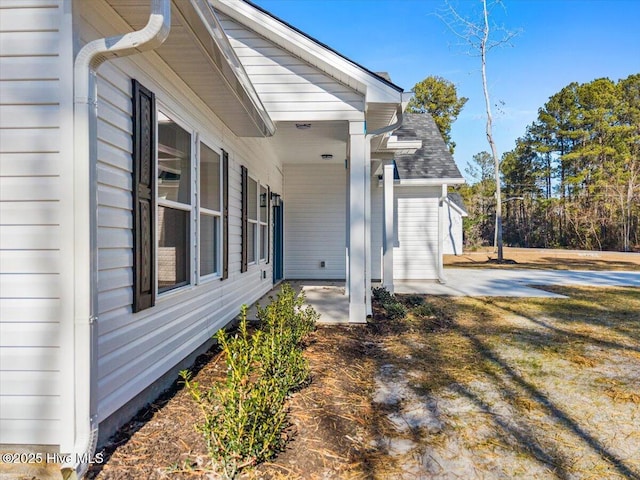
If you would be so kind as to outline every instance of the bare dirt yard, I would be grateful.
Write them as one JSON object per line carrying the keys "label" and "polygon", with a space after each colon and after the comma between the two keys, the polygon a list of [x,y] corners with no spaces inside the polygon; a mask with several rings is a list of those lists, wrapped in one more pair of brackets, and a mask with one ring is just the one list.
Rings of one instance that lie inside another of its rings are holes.
{"label": "bare dirt yard", "polygon": [[531,268],[537,268],[571,270],[617,270],[640,271],[640,253],[611,252],[603,251],[587,251],[552,249],[533,249],[504,247],[503,255],[506,262],[502,264],[496,264],[497,255],[492,247],[485,247],[474,251],[465,251],[461,256],[449,255],[444,255],[444,266],[464,267]]}
{"label": "bare dirt yard", "polygon": [[[640,288],[552,288],[570,298],[460,298],[425,296],[396,296],[408,314],[391,320],[388,310],[376,302],[372,321],[363,326],[319,326],[309,339],[306,354],[312,370],[312,382],[289,398],[288,447],[268,462],[241,473],[244,479],[640,479]],[[194,426],[203,420],[187,392],[178,383],[144,411],[105,446],[106,463],[92,467],[90,479],[213,479],[204,442]],[[204,385],[224,376],[224,359],[213,349],[193,367],[194,379]]]}

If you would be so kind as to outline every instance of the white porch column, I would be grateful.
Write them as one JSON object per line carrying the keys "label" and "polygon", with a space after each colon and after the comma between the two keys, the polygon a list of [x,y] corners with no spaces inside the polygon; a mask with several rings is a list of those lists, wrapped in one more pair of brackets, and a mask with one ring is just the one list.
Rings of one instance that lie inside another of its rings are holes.
{"label": "white porch column", "polygon": [[371,138],[367,136],[365,140],[365,295],[366,313],[368,317],[373,316],[372,303],[371,254]]}
{"label": "white porch column", "polygon": [[394,292],[393,269],[394,231],[394,164],[390,163],[383,166],[383,260],[382,269],[383,287],[392,293]]}
{"label": "white porch column", "polygon": [[348,247],[349,255],[347,286],[349,293],[349,323],[361,323],[366,322],[367,311],[366,306],[366,194],[366,165],[370,161],[367,156],[365,129],[365,121],[356,121],[349,124],[349,211]]}
{"label": "white porch column", "polygon": [[445,236],[444,213],[445,203],[448,193],[448,188],[447,184],[443,184],[441,188],[441,196],[439,200],[438,211],[438,232],[437,255],[438,280],[442,283],[446,283],[444,274],[443,259],[443,253]]}

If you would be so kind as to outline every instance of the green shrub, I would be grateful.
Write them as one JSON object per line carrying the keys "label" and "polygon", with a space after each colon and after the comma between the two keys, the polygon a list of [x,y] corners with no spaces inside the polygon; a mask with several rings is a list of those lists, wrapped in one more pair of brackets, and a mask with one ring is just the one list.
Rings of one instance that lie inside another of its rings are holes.
{"label": "green shrub", "polygon": [[284,284],[275,299],[271,298],[271,302],[264,308],[258,307],[257,316],[261,323],[261,331],[264,335],[261,345],[261,354],[262,368],[265,375],[272,377],[279,383],[280,388],[288,392],[300,387],[307,381],[309,374],[308,364],[303,355],[301,343],[304,337],[315,328],[315,324],[319,316],[311,306],[304,306],[305,298],[303,294],[296,295],[294,291],[288,284]]}
{"label": "green shrub", "polygon": [[305,336],[314,329],[318,315],[310,306],[304,307],[304,297],[296,295],[289,285],[284,285],[276,298],[265,309],[258,307],[259,328],[251,335],[247,331],[246,306],[242,308],[240,322],[237,331],[233,337],[221,329],[216,336],[226,360],[227,372],[225,381],[216,383],[205,392],[198,383],[191,380],[190,372],[184,371],[180,373],[187,389],[204,415],[205,421],[196,427],[204,436],[210,457],[220,473],[226,478],[234,478],[242,468],[268,459],[283,447],[284,440],[283,431],[287,423],[285,402],[290,392],[304,384],[309,379],[309,367],[302,351],[302,342]]}
{"label": "green shrub", "polygon": [[405,317],[407,313],[406,307],[402,304],[396,301],[394,302],[383,304],[383,309],[384,307],[386,313],[386,317],[391,320],[396,319],[400,319]]}
{"label": "green shrub", "polygon": [[392,303],[396,301],[395,296],[391,293],[384,287],[377,287],[372,289],[373,299],[383,305],[388,303]]}

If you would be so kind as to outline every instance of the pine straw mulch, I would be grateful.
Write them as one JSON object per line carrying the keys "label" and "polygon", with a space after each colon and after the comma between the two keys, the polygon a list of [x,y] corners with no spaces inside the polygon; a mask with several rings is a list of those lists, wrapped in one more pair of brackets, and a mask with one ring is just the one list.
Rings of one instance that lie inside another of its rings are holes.
{"label": "pine straw mulch", "polygon": [[[406,319],[387,321],[381,308],[374,305],[374,320],[364,326],[322,326],[311,336],[307,350],[312,372],[312,383],[291,397],[287,448],[270,461],[242,474],[245,479],[426,479],[518,478],[533,479],[640,479],[640,290],[631,288],[602,289],[552,287],[570,299],[459,298],[425,297],[426,307],[417,296],[398,297],[410,309]],[[214,478],[207,467],[204,444],[193,426],[201,420],[187,393],[177,385],[124,429],[107,449],[108,461],[91,472],[91,479],[197,479]],[[214,350],[199,360],[195,377],[203,385],[223,376],[224,362]]]}

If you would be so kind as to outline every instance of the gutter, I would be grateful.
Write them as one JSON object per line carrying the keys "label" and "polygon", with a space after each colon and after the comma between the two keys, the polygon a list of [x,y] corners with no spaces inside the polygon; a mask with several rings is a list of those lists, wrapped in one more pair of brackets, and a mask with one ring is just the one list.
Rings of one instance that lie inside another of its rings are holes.
{"label": "gutter", "polygon": [[171,0],[151,0],[151,11],[147,25],[140,30],[121,35],[94,40],[85,45],[76,56],[74,64],[74,171],[73,175],[74,219],[74,327],[73,354],[74,442],[73,451],[65,456],[70,460],[61,466],[61,473],[65,480],[82,478],[87,470],[95,452],[98,436],[97,397],[97,239],[97,194],[93,188],[96,180],[97,148],[97,70],[102,63],[114,58],[127,56],[158,48],[169,35],[171,23]]}
{"label": "gutter", "polygon": [[[365,162],[365,197],[368,201],[365,202],[365,219],[367,219],[365,226],[365,301],[367,318],[373,315],[372,306],[372,290],[371,273],[372,269],[371,264],[371,181],[371,162],[369,157],[369,161]],[[370,152],[371,139],[373,138],[395,130],[401,126],[403,121],[403,117],[402,92],[401,94],[401,100],[397,108],[396,119],[396,123],[366,133],[366,144]]]}

